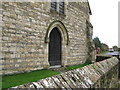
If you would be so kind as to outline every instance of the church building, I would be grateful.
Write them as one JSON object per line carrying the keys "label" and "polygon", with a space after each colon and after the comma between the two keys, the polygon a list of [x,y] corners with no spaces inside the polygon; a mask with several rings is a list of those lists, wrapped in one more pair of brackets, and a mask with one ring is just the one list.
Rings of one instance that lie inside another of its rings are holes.
{"label": "church building", "polygon": [[2,21],[2,25],[0,25],[1,30],[0,31],[0,42],[1,52],[0,50],[1,55],[0,55],[2,71],[1,69],[0,74],[8,74],[21,73],[29,71],[59,67],[64,67],[74,65],[82,64],[89,60],[93,62],[95,61],[94,49],[93,40],[92,42],[93,27],[91,23],[90,22],[90,15],[92,15],[90,7],[89,2],[69,2],[69,0],[60,0],[56,2],[54,1],[56,0],[51,0],[51,2],[2,2],[2,13],[0,13],[1,21]]}

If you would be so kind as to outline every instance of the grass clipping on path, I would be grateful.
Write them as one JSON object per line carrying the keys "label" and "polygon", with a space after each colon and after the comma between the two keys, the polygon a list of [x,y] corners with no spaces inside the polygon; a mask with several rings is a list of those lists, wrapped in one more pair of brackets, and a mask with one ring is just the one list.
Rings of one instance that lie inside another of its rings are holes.
{"label": "grass clipping on path", "polygon": [[2,76],[2,88],[8,88],[16,86],[27,83],[32,82],[39,81],[37,80],[43,79],[47,77],[53,76],[61,73],[50,70],[38,70],[40,71],[35,71],[27,73],[12,75],[10,75]]}

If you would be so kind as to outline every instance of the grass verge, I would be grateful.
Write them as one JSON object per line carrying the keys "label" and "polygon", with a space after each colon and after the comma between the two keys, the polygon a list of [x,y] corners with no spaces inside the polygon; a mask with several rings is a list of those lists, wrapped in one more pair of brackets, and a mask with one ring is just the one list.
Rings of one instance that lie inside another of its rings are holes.
{"label": "grass verge", "polygon": [[77,65],[66,67],[67,70],[72,70],[80,68],[85,66],[91,64],[91,62],[86,62],[86,63],[78,65]]}
{"label": "grass verge", "polygon": [[37,80],[43,79],[47,77],[48,77],[59,74],[61,73],[50,70],[38,70],[40,71],[35,71],[21,74],[11,75],[2,76],[2,88],[8,88],[16,86],[27,83],[32,82],[39,81]]}
{"label": "grass verge", "polygon": [[99,54],[104,55],[107,53],[108,53],[108,51],[106,52],[102,52]]}

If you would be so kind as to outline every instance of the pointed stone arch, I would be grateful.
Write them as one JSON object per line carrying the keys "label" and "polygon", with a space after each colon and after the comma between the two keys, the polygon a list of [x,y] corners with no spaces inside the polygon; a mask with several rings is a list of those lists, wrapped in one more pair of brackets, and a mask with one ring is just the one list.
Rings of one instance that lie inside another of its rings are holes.
{"label": "pointed stone arch", "polygon": [[62,40],[64,40],[61,42],[67,45],[69,44],[69,38],[67,30],[63,23],[60,21],[55,21],[51,23],[48,28],[46,34],[45,39],[45,43],[48,43],[49,41],[50,32],[54,29],[52,28],[56,28],[54,27],[58,28],[58,29],[60,32],[62,36]]}
{"label": "pointed stone arch", "polygon": [[57,20],[57,21],[52,22],[49,26],[46,32],[45,39],[45,43],[44,48],[45,46],[44,51],[45,49],[44,54],[45,52],[44,56],[45,54],[44,58],[46,62],[46,65],[49,67],[51,67],[49,61],[49,51],[50,53],[49,49],[50,39],[50,35],[53,29],[56,28],[57,28],[61,35],[61,66],[66,66],[67,64],[67,57],[68,51],[67,53],[68,48],[67,50],[69,43],[69,38],[68,33],[66,28],[62,22]]}

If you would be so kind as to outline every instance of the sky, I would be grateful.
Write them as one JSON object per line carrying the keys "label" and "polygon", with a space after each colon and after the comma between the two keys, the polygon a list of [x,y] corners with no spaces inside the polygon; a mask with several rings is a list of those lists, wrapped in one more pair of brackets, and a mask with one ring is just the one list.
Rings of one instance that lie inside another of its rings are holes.
{"label": "sky", "polygon": [[91,17],[90,15],[90,20],[93,26],[93,38],[97,36],[98,38],[99,36],[99,38],[102,43],[106,43],[110,48],[115,45],[119,46],[118,45],[118,3],[120,0],[89,0],[90,6],[92,13]]}

